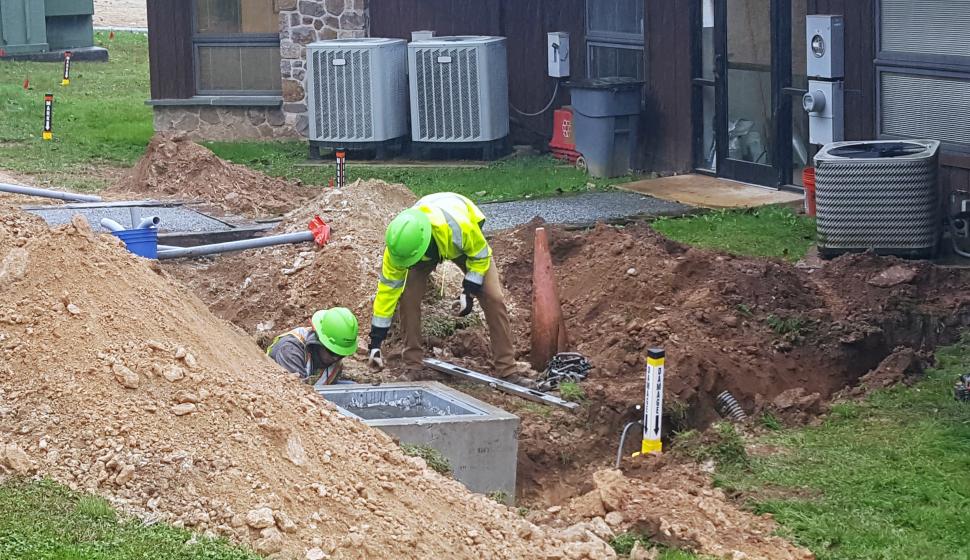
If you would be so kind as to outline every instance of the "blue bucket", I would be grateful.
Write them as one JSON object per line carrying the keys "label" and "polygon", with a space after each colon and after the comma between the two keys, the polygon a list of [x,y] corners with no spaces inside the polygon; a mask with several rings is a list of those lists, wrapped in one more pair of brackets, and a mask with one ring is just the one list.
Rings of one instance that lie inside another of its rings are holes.
{"label": "blue bucket", "polygon": [[158,230],[153,228],[144,228],[112,232],[112,234],[121,239],[125,244],[128,250],[136,255],[146,258],[153,259],[157,259]]}

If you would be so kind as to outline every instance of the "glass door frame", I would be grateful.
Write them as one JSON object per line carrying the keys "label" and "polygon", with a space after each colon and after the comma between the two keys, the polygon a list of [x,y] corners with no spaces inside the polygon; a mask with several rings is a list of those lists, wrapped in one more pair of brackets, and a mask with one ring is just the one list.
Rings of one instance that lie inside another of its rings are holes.
{"label": "glass door frame", "polygon": [[779,188],[790,184],[793,166],[792,157],[792,28],[791,0],[770,0],[771,42],[771,106],[773,138],[770,147],[772,165],[758,164],[728,158],[729,139],[728,126],[728,0],[714,0],[714,79],[703,77],[703,55],[702,40],[704,0],[695,0],[691,3],[692,115],[694,167],[704,152],[704,132],[705,120],[703,99],[704,89],[714,87],[715,97],[713,121],[716,159],[715,172],[704,168],[697,171],[738,181]]}

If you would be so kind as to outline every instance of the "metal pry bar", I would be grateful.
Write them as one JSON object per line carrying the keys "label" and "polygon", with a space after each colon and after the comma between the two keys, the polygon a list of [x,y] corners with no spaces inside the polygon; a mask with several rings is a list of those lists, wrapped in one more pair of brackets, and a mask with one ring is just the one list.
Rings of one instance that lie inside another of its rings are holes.
{"label": "metal pry bar", "polygon": [[487,385],[504,392],[532,401],[563,408],[573,411],[579,408],[579,404],[561,399],[557,397],[511,383],[432,358],[422,360],[425,366],[436,371]]}

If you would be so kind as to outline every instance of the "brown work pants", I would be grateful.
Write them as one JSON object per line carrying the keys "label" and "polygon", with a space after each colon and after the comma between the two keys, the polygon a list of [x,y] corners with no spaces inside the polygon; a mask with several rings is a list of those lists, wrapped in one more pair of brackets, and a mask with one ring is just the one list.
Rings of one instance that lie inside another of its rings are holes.
{"label": "brown work pants", "polygon": [[[503,378],[512,375],[515,370],[515,360],[510,321],[497,268],[493,263],[486,273],[482,291],[475,297],[484,312],[491,342],[492,355],[496,377]],[[424,356],[421,333],[422,320],[421,305],[431,274],[437,266],[433,261],[421,262],[409,269],[404,290],[399,304],[401,324],[403,329],[405,346],[404,357],[408,362],[420,364]],[[462,270],[466,270],[464,257],[454,261]]]}

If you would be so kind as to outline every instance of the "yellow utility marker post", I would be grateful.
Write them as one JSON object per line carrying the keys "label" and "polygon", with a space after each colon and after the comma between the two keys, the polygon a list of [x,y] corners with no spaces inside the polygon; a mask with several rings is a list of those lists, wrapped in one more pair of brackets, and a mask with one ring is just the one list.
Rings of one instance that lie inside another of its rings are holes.
{"label": "yellow utility marker post", "polygon": [[70,85],[70,70],[72,54],[69,50],[64,53],[64,72],[61,84],[62,86],[66,86]]}
{"label": "yellow utility marker post", "polygon": [[645,404],[643,425],[644,429],[641,450],[641,455],[653,454],[662,452],[661,430],[663,405],[663,395],[665,360],[665,351],[661,349],[650,349],[648,353],[646,373]]}
{"label": "yellow utility marker post", "polygon": [[53,95],[53,94],[45,94],[45,102],[44,125],[42,138],[46,141],[49,141],[53,139],[52,128]]}

